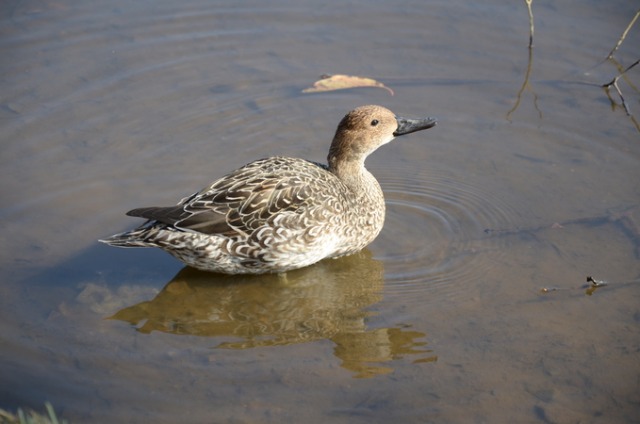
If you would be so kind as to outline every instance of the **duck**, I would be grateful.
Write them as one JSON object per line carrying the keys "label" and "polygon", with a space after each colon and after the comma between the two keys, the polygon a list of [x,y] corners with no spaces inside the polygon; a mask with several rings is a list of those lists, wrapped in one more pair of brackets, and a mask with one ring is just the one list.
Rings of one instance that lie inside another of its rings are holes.
{"label": "duck", "polygon": [[431,128],[436,125],[436,118],[405,118],[397,116],[387,108],[376,105],[365,105],[350,111],[340,121],[330,146],[326,164],[299,158],[276,156],[256,160],[222,177],[201,190],[181,200],[175,206],[135,208],[125,215],[146,219],[143,225],[98,241],[117,247],[157,247],[167,252],[188,266],[204,271],[228,274],[247,274],[282,273],[311,265],[324,259],[354,254],[370,244],[378,235],[383,227],[385,216],[385,199],[379,183],[365,167],[365,158],[396,137]]}

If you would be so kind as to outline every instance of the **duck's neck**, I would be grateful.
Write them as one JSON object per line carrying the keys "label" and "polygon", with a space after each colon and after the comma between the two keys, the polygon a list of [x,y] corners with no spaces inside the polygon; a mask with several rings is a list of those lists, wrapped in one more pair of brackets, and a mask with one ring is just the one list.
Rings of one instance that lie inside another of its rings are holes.
{"label": "duck's neck", "polygon": [[339,178],[353,193],[356,198],[363,198],[363,200],[373,201],[384,202],[381,189],[375,177],[365,168],[364,163],[366,158],[371,151],[368,141],[363,139],[359,134],[346,131],[342,131],[338,130],[332,142],[327,159],[329,170]]}
{"label": "duck's neck", "polygon": [[329,164],[329,170],[339,178],[353,193],[356,198],[365,198],[369,201],[380,201],[384,202],[382,191],[378,182],[375,178],[364,166],[364,159],[358,160],[338,160],[329,156],[328,160]]}

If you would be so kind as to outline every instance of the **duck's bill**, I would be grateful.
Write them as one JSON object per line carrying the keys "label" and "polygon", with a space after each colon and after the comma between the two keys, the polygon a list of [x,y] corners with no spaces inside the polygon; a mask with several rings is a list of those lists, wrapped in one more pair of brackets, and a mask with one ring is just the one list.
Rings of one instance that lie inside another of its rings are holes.
{"label": "duck's bill", "polygon": [[396,130],[393,134],[395,136],[399,136],[430,128],[436,125],[437,122],[435,118],[431,117],[420,119],[412,119],[399,117],[395,117],[398,123],[398,126]]}

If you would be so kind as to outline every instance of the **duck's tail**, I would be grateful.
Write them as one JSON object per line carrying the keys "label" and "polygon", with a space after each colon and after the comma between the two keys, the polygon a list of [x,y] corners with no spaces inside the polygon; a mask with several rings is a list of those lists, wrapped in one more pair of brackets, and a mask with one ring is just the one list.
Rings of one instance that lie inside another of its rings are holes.
{"label": "duck's tail", "polygon": [[111,246],[127,248],[136,247],[157,247],[157,245],[149,240],[149,230],[153,225],[153,221],[148,221],[143,225],[132,230],[113,235],[104,239],[100,239],[97,241],[107,244]]}

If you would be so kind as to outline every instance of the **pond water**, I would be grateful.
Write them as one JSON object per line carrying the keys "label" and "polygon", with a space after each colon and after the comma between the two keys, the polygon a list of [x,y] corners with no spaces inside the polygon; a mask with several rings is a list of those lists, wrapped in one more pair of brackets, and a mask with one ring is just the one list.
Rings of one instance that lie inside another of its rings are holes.
{"label": "pond water", "polygon": [[[630,69],[617,83],[631,115],[626,114],[617,91],[600,88],[639,58],[640,23],[632,27],[611,59],[605,61],[639,7],[630,1],[532,2],[535,28],[533,49],[529,50],[529,18],[525,2],[403,1],[316,2],[283,0],[274,2],[9,0],[1,3],[0,124],[0,218],[0,409],[41,408],[46,400],[69,422],[453,422],[639,422],[640,408],[640,67]],[[382,104],[402,116],[437,116],[438,127],[395,140],[372,155],[366,164],[383,186],[389,210],[382,234],[362,253],[278,276],[230,277],[188,270],[164,252],[148,249],[121,250],[98,244],[96,240],[140,223],[123,213],[135,207],[172,204],[248,161],[271,155],[290,155],[323,162],[337,124],[346,111],[363,104]],[[373,77],[392,89],[361,88],[308,95],[301,92],[325,73]],[[585,282],[590,275],[609,284],[595,289]]]}

